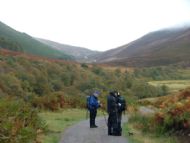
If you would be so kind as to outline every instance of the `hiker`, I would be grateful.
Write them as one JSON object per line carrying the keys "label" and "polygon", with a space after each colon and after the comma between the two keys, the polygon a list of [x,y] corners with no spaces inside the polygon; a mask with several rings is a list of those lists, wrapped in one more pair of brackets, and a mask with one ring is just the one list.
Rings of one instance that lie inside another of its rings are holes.
{"label": "hiker", "polygon": [[111,91],[108,96],[107,99],[107,111],[109,115],[108,120],[108,135],[115,135],[117,134],[117,130],[116,132],[117,129],[118,123],[118,112],[117,105],[118,107],[117,102],[117,92],[115,91]]}
{"label": "hiker", "polygon": [[119,94],[121,93],[117,92],[117,105],[118,111],[117,109],[118,113],[117,116],[118,114],[118,125],[119,127],[117,128],[120,128],[120,132],[122,133],[122,129],[121,125],[122,115],[123,111],[125,114],[126,106],[126,101],[124,97]]}
{"label": "hiker", "polygon": [[98,99],[98,97],[100,94],[100,92],[99,91],[95,91],[92,95],[89,96],[88,105],[88,109],[90,112],[90,128],[97,128],[98,127],[95,123],[95,119],[97,114],[97,110],[100,106],[101,108],[101,105]]}

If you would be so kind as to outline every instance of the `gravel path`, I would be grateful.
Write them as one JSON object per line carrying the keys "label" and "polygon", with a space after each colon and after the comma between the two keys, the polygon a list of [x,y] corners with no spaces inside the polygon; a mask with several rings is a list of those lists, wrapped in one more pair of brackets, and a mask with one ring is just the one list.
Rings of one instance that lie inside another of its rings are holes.
{"label": "gravel path", "polygon": [[[75,125],[74,125],[66,130],[63,135],[61,140],[60,143],[128,143],[127,139],[125,137],[119,136],[121,137],[115,136],[108,136],[107,133],[107,127],[105,121],[106,120],[102,117],[100,117],[96,119],[96,124],[100,127],[96,128],[89,128],[89,120],[82,121]],[[125,121],[127,121],[126,118]]]}

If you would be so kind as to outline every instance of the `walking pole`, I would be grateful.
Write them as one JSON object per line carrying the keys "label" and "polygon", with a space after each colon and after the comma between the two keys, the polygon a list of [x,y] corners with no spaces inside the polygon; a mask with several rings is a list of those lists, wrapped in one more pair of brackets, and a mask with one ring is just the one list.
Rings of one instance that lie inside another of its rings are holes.
{"label": "walking pole", "polygon": [[86,114],[86,119],[88,119],[89,115],[89,110],[87,108],[86,111],[87,109]]}
{"label": "walking pole", "polygon": [[107,119],[106,121],[106,116],[103,109],[102,111],[105,121],[105,122],[108,127]]}

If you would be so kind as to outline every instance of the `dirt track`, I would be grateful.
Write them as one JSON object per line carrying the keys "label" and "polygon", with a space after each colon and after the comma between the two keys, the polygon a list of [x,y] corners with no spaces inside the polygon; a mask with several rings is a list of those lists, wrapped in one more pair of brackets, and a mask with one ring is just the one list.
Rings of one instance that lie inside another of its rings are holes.
{"label": "dirt track", "polygon": [[105,121],[106,120],[102,117],[100,117],[96,119],[96,123],[98,126],[98,128],[89,128],[89,120],[82,121],[75,125],[74,125],[66,130],[63,135],[61,140],[60,143],[128,143],[127,139],[125,137],[109,136],[107,134],[107,127]]}

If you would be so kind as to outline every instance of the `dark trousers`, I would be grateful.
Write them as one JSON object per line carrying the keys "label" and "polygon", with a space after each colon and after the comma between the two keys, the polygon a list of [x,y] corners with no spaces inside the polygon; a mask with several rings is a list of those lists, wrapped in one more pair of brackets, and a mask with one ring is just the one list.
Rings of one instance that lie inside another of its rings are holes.
{"label": "dark trousers", "polygon": [[95,109],[91,109],[90,112],[90,127],[95,126],[95,119],[97,114],[97,110]]}
{"label": "dark trousers", "polygon": [[119,127],[121,130],[121,124],[122,116],[122,112],[118,112],[118,121]]}
{"label": "dark trousers", "polygon": [[114,112],[112,113],[110,113],[108,119],[108,135],[110,135],[121,136],[122,132],[121,124],[121,120],[122,114]]}
{"label": "dark trousers", "polygon": [[115,112],[111,112],[110,114],[109,112],[108,123],[108,135],[112,135],[113,131],[113,127],[115,123],[116,124],[118,120],[117,117],[117,113]]}

